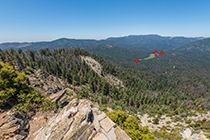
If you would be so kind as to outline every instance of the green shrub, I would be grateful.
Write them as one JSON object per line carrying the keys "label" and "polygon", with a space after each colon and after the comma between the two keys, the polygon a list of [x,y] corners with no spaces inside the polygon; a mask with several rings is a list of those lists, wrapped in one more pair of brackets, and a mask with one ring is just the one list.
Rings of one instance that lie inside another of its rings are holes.
{"label": "green shrub", "polygon": [[131,129],[126,129],[125,132],[134,140],[142,140],[143,138],[143,137],[140,131],[139,130]]}
{"label": "green shrub", "polygon": [[24,71],[27,75],[27,73],[32,73],[34,71],[33,68],[29,67],[28,67],[24,69]]}
{"label": "green shrub", "polygon": [[23,113],[26,113],[30,111],[36,111],[34,110],[42,106],[45,107],[45,110],[53,107],[50,101],[48,101],[45,97],[41,95],[41,93],[37,91],[33,88],[28,85],[26,81],[28,80],[28,77],[23,73],[21,73],[13,69],[13,67],[8,65],[8,64],[1,62],[0,63],[0,107],[2,108],[5,106],[15,107],[17,110]]}
{"label": "green shrub", "polygon": [[182,119],[181,118],[177,116],[175,117],[174,118],[174,122],[178,122]]}
{"label": "green shrub", "polygon": [[134,140],[154,140],[155,138],[153,134],[154,133],[151,133],[147,127],[140,127],[139,122],[134,116],[130,116],[123,112],[119,110],[115,111],[109,112],[107,114],[109,118],[113,121],[120,127]]}
{"label": "green shrub", "polygon": [[206,131],[210,130],[210,121],[208,121],[205,119],[203,120],[195,121],[195,123],[194,124],[190,124],[189,127],[191,127],[196,130],[198,130],[202,129],[204,131],[208,130]]}
{"label": "green shrub", "polygon": [[[9,66],[9,65],[2,62],[0,62],[0,105],[5,105],[7,103],[9,99],[13,98],[17,99],[21,97],[21,96],[20,95],[24,94],[26,92],[30,92],[30,90],[26,82],[27,78],[24,73],[20,73],[20,72],[14,70],[12,66]],[[18,97],[19,95],[20,97]]]}
{"label": "green shrub", "polygon": [[119,110],[116,111],[110,112],[107,113],[107,114],[110,119],[114,122],[120,126],[122,126],[124,121],[125,121],[128,116],[128,115],[123,112]]}
{"label": "green shrub", "polygon": [[160,131],[156,131],[154,134],[157,139],[160,140],[181,140],[182,138],[182,137],[178,131],[167,132],[166,129],[161,129]]}
{"label": "green shrub", "polygon": [[139,124],[138,120],[134,117],[132,116],[128,116],[130,117],[127,117],[125,121],[123,123],[123,127],[127,129],[135,129],[135,130],[139,128]]}
{"label": "green shrub", "polygon": [[157,117],[153,119],[153,124],[159,124],[159,118]]}
{"label": "green shrub", "polygon": [[188,119],[185,121],[187,124],[191,124],[192,120]]}
{"label": "green shrub", "polygon": [[102,111],[104,112],[108,112],[107,107],[107,106],[100,104],[99,106]]}

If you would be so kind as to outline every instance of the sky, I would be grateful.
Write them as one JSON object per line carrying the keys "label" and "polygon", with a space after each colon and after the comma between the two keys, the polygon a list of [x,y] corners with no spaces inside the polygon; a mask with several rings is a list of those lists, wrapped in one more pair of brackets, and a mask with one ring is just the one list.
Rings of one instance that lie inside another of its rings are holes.
{"label": "sky", "polygon": [[60,38],[94,39],[104,39],[108,37],[113,37],[131,35],[158,34],[165,36],[178,36],[195,37],[197,36],[210,37],[210,0],[0,0],[0,42],[11,42],[18,41],[22,42],[33,41],[43,41],[52,40]]}

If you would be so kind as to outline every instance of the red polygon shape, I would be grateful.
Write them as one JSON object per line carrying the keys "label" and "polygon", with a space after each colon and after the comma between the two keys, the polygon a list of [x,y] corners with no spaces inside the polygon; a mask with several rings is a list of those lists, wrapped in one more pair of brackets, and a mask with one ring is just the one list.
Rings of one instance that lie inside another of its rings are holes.
{"label": "red polygon shape", "polygon": [[159,54],[158,53],[156,50],[152,53],[155,55]]}
{"label": "red polygon shape", "polygon": [[165,53],[161,50],[162,51],[158,54],[162,55]]}
{"label": "red polygon shape", "polygon": [[137,64],[139,61],[139,59],[137,58],[134,60]]}

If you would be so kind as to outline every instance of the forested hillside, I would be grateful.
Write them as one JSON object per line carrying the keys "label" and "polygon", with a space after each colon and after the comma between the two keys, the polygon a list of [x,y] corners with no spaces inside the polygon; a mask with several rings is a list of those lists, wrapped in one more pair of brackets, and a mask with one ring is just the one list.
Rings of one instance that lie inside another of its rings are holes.
{"label": "forested hillside", "polygon": [[[71,47],[73,46],[86,49],[88,51],[100,57],[102,57],[115,65],[119,65],[128,69],[122,71],[127,71],[127,75],[135,75],[133,77],[139,80],[139,76],[144,78],[140,80],[146,81],[143,87],[150,87],[148,88],[144,88],[149,90],[164,89],[170,87],[174,89],[176,87],[179,92],[183,92],[191,94],[201,94],[206,95],[209,91],[210,78],[209,51],[209,39],[196,38],[174,37],[164,37],[156,35],[134,35],[132,36],[110,38],[103,40],[86,40],[68,39],[64,38],[48,42],[20,43],[8,43],[0,45],[4,49],[10,47],[18,48],[22,45],[26,45],[26,47],[22,47],[22,50],[32,49],[34,50],[46,48],[52,49],[55,48]],[[141,60],[137,65],[134,61],[135,57],[136,58],[142,59],[149,56],[155,50],[160,51],[161,49],[166,53],[162,56],[158,56],[154,59],[146,60]],[[161,82],[157,84],[161,79],[167,79],[165,84]],[[135,86],[138,87],[139,85],[135,83]]]}
{"label": "forested hillside", "polygon": [[[175,78],[170,79],[164,72],[159,74],[148,71],[137,71],[132,69],[116,66],[105,61],[101,58],[90,54],[82,49],[74,48],[64,48],[62,49],[57,49],[51,50],[47,49],[35,51],[31,50],[24,52],[21,50],[16,51],[11,49],[0,52],[0,59],[5,62],[9,63],[20,70],[26,71],[30,68],[43,70],[47,73],[54,75],[61,78],[68,83],[72,84],[75,86],[82,86],[79,96],[82,98],[88,98],[100,104],[108,105],[116,109],[129,110],[133,112],[139,112],[153,114],[155,113],[162,114],[168,113],[173,114],[179,114],[183,112],[192,113],[188,110],[206,110],[209,106],[209,86],[204,80],[202,84],[202,90],[206,90],[198,94],[194,91],[199,91],[200,87],[191,83],[192,91],[188,90],[180,85],[189,84],[178,81],[172,71],[169,75]],[[101,73],[102,77],[97,74],[81,59],[81,56],[89,56],[93,58],[101,64],[103,68]],[[117,77],[123,81],[124,88],[116,86],[107,81],[103,76],[108,73]]]}
{"label": "forested hillside", "polygon": [[[167,79],[167,84],[174,88],[175,87],[180,90],[192,94],[201,94],[205,95],[209,97],[210,73],[210,67],[209,63],[210,58],[209,53],[210,55],[210,39],[204,39],[180,46],[170,49],[162,50],[166,53],[162,56],[158,55],[153,59],[145,60],[141,60],[137,65],[134,61],[135,57],[141,59],[149,56],[154,50],[150,49],[132,48],[133,49],[114,47],[109,48],[107,47],[95,47],[88,49],[90,51],[98,55],[103,57],[107,60],[114,63],[125,67],[134,69],[138,71],[137,73],[143,73],[146,75],[148,75],[146,79],[148,80],[149,75],[153,78],[149,78],[154,80],[154,79],[158,80],[163,78]],[[165,88],[167,85],[162,87]],[[153,84],[153,82],[150,83]]]}

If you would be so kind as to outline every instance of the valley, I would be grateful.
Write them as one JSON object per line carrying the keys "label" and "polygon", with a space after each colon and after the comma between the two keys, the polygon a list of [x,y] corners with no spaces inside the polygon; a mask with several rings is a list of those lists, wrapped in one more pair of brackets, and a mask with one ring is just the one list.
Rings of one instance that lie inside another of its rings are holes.
{"label": "valley", "polygon": [[[39,139],[43,138],[50,139],[55,136],[58,139],[79,138],[79,136],[92,139],[119,137],[124,134],[125,139],[158,139],[180,139],[184,138],[209,139],[209,117],[210,85],[209,60],[208,50],[210,42],[208,38],[190,43],[186,45],[168,48],[167,53],[162,56],[148,55],[154,49],[150,48],[134,46],[131,50],[126,47],[121,47],[113,43],[111,47],[104,47],[104,45],[84,47],[86,42],[80,47],[56,48],[54,49],[50,48],[42,49],[38,48],[33,50],[24,48],[16,50],[12,49],[0,50],[0,60],[6,64],[11,65],[15,71],[23,72],[27,75],[29,82],[30,90],[33,94],[28,93],[30,98],[22,99],[25,95],[14,97],[8,97],[4,93],[0,94],[3,98],[7,97],[10,102],[3,100],[6,103],[1,107],[2,119],[5,115],[5,104],[10,106],[12,113],[20,113],[23,117],[30,117],[24,122],[31,126],[30,129],[26,127],[22,129],[15,129],[15,131],[26,131],[23,136],[15,135],[10,131],[6,131],[7,127],[0,127],[3,133],[0,133],[0,137],[9,138],[16,137],[20,137],[28,139]],[[110,123],[109,131],[104,125],[102,119],[97,123],[91,121],[91,117],[97,119],[102,112],[106,123]],[[144,60],[138,65],[133,62],[133,58],[140,55]],[[64,126],[61,117],[69,123],[68,126]],[[25,103],[26,99],[35,104]],[[65,134],[57,135],[56,133],[61,133],[65,130]],[[79,120],[81,127],[77,126]],[[38,122],[40,127],[35,126]],[[52,131],[53,127],[57,132]],[[79,131],[72,131],[76,128]],[[155,48],[159,52],[160,48]],[[17,98],[17,102],[12,101]],[[15,125],[11,123],[7,126]],[[3,88],[3,91],[8,89]],[[15,114],[10,114],[11,117]]]}
{"label": "valley", "polygon": [[77,0],[1,0],[0,5],[0,140],[210,140],[210,20],[209,16],[210,10],[210,0]]}

